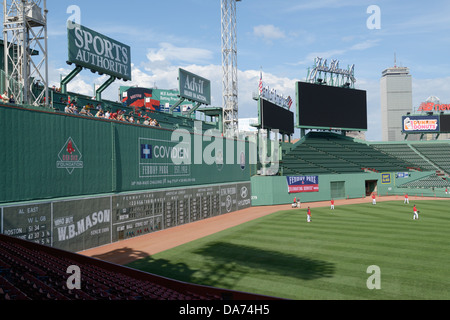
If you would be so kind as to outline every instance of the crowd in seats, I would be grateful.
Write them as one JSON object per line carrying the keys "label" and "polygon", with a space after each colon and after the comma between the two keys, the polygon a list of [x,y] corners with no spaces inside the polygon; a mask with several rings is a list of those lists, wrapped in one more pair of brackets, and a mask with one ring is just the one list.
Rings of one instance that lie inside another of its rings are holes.
{"label": "crowd in seats", "polygon": [[[268,297],[222,289],[199,286],[165,278],[92,258],[0,234],[0,300],[159,300],[207,300],[238,299],[268,299]],[[80,288],[73,288],[69,279],[72,274],[67,272],[68,266],[79,266],[81,275]]]}
{"label": "crowd in seats", "polygon": [[155,119],[150,118],[147,114],[136,109],[132,110],[127,113],[127,111],[119,109],[114,111],[104,108],[100,103],[95,107],[92,103],[88,103],[80,107],[76,100],[71,100],[69,95],[69,99],[66,101],[59,101],[66,105],[64,111],[66,113],[88,116],[99,118],[126,122],[136,124],[140,124],[152,126],[156,127],[160,127],[159,122]]}

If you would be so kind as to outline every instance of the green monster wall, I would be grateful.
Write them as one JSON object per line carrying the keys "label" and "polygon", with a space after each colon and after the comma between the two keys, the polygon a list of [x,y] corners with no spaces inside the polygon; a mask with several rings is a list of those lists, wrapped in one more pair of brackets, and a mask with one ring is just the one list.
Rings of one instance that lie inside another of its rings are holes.
{"label": "green monster wall", "polygon": [[[62,113],[42,112],[15,107],[0,106],[0,127],[1,135],[0,144],[2,169],[0,171],[0,203],[7,203],[30,200],[131,191],[244,181],[249,181],[251,174],[256,170],[249,164],[248,157],[249,143],[240,141],[218,140],[214,137],[202,136],[202,132],[187,134],[183,144],[171,141],[173,131],[165,129],[80,116],[68,116]],[[185,162],[180,164],[174,164],[168,155],[176,150],[185,158]],[[210,155],[215,159],[214,163],[209,164],[204,161]],[[225,162],[230,153],[234,162]],[[191,164],[186,161],[190,156]],[[200,157],[200,162],[194,162]]]}

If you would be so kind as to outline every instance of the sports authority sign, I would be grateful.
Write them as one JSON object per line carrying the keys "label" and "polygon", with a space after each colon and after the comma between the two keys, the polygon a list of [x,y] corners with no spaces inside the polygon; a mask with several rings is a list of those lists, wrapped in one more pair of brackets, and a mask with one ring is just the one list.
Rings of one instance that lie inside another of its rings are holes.
{"label": "sports authority sign", "polygon": [[130,47],[126,45],[78,24],[70,23],[68,26],[68,61],[77,65],[124,80],[131,80],[131,60]]}
{"label": "sports authority sign", "polygon": [[310,192],[318,192],[319,190],[319,181],[318,176],[286,176],[287,180],[288,190],[289,193]]}

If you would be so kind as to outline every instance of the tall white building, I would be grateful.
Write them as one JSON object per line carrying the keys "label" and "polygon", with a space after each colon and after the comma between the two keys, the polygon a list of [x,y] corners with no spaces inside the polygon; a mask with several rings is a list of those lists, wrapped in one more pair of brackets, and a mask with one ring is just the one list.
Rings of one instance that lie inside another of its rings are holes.
{"label": "tall white building", "polygon": [[384,70],[380,81],[381,91],[381,109],[382,131],[382,141],[400,141],[405,139],[401,132],[402,128],[402,116],[406,115],[408,112],[412,112],[412,79],[409,73],[409,68],[395,66]]}

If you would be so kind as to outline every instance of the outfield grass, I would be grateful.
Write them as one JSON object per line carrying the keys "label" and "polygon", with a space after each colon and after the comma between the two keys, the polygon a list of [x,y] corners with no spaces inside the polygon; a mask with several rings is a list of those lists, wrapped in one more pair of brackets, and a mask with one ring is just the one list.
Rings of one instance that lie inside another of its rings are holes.
{"label": "outfield grass", "polygon": [[[312,209],[312,222],[306,223],[306,208],[281,211],[273,214],[134,262],[127,266],[187,282],[291,299],[450,299],[450,201],[430,201],[414,201],[420,211],[420,220],[412,220],[413,202],[407,205],[400,201],[380,202],[376,205],[365,204],[338,206],[333,211],[328,207]],[[367,273],[367,268],[373,264],[380,268],[380,289],[368,289],[367,282],[372,273]]]}

